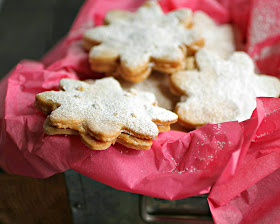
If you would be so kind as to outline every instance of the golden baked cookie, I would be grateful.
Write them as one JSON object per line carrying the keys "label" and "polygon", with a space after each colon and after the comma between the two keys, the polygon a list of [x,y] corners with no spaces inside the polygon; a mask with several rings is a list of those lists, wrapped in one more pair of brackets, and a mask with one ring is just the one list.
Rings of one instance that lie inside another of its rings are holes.
{"label": "golden baked cookie", "polygon": [[[203,49],[204,49],[225,59],[229,57],[235,50],[235,45],[234,34],[232,25],[229,24],[217,25],[213,19],[205,13],[201,11],[197,11],[193,13],[193,21],[191,29],[201,36],[204,40],[204,44]],[[194,55],[197,51],[188,51],[188,55],[185,61],[186,65],[185,66],[185,70],[192,70],[196,68],[196,65]]]}
{"label": "golden baked cookie", "polygon": [[204,38],[204,48],[210,52],[216,54],[221,57],[225,59],[229,57],[235,50],[234,34],[232,25],[229,24],[217,25],[213,19],[205,13],[201,11],[196,11],[193,15],[193,24],[192,29],[202,37]]}
{"label": "golden baked cookie", "polygon": [[245,52],[235,52],[227,61],[204,49],[202,49],[196,53],[195,57],[198,69],[191,71],[182,71],[172,74],[170,78],[172,91],[178,95],[182,95],[181,100],[176,107],[176,112],[179,118],[179,121],[189,127],[198,127],[208,123],[217,123],[235,120],[241,121],[249,119],[256,106],[256,97],[278,97],[280,93],[280,81],[275,77],[264,75],[259,75],[254,72],[254,64],[251,58]]}
{"label": "golden baked cookie", "polygon": [[179,101],[180,97],[176,96],[175,95],[171,93],[169,86],[169,79],[168,75],[165,75],[158,72],[152,72],[152,74],[145,80],[141,82],[137,83],[132,83],[123,79],[119,79],[119,81],[123,89],[125,90],[136,89],[134,90],[141,91],[150,92],[154,94],[156,98],[158,106],[164,108],[168,110],[173,111],[175,108],[176,103]]}
{"label": "golden baked cookie", "polygon": [[130,91],[124,91],[116,80],[112,78],[103,78],[90,84],[86,82],[68,79],[62,79],[60,82],[60,91],[49,91],[37,94],[36,97],[35,106],[42,112],[49,115],[45,125],[45,131],[52,134],[59,129],[64,129],[67,133],[72,134],[76,132],[80,134],[84,142],[90,142],[94,141],[98,143],[87,143],[92,145],[99,144],[112,145],[122,133],[130,135],[130,141],[127,141],[128,138],[120,137],[121,141],[132,145],[138,141],[137,145],[143,145],[148,142],[144,140],[150,140],[156,138],[160,130],[164,131],[168,130],[169,125],[177,121],[177,115],[172,112],[159,107],[155,106],[155,99],[154,95],[146,92]]}
{"label": "golden baked cookie", "polygon": [[[87,134],[80,134],[82,142],[86,145],[91,149],[96,150],[102,150],[106,149],[116,142],[126,146],[127,147],[139,150],[149,150],[152,144],[152,140],[150,139],[140,139],[130,135],[123,133],[121,133],[117,138],[116,140],[112,141],[108,141],[106,142],[98,140],[91,136]],[[53,135],[59,135],[57,134],[66,135],[79,135],[79,132],[75,130],[58,128],[51,126],[51,124],[48,116],[46,120],[44,123],[44,130],[46,134]],[[163,132],[160,129],[159,127],[159,132]]]}
{"label": "golden baked cookie", "polygon": [[204,44],[203,39],[192,30],[187,28],[191,25],[192,19],[192,12],[188,9],[180,9],[164,14],[159,4],[155,1],[148,1],[135,12],[129,12],[117,10],[108,12],[105,18],[107,25],[95,27],[85,32],[83,39],[83,45],[89,51],[89,61],[93,71],[108,73],[110,75],[120,74],[125,79],[134,82],[138,82],[142,81],[148,77],[153,69],[166,73],[172,73],[184,69],[185,65],[185,60],[188,48],[198,49]]}

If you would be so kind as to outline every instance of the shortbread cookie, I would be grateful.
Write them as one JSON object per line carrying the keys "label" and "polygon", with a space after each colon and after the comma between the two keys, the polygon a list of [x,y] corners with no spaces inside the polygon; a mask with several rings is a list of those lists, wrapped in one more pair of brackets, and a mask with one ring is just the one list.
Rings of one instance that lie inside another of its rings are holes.
{"label": "shortbread cookie", "polygon": [[89,136],[91,135],[84,134],[80,134],[81,140],[86,146],[93,150],[104,150],[108,148],[117,141],[115,139],[111,141],[105,141],[97,140],[96,138]]}
{"label": "shortbread cookie", "polygon": [[164,128],[177,121],[177,115],[165,109],[155,106],[155,99],[154,95],[146,92],[128,91],[123,91],[117,81],[112,78],[105,78],[97,80],[92,84],[80,81],[67,79],[62,79],[60,83],[61,91],[50,91],[41,93],[36,95],[35,106],[44,113],[49,114],[49,122],[51,126],[62,129],[69,129],[78,131],[80,135],[89,135],[95,140],[106,142],[114,142],[120,134],[125,133],[140,139],[151,139],[156,138],[159,132],[158,126]]}
{"label": "shortbread cookie", "polygon": [[117,10],[109,12],[106,16],[105,20],[108,25],[100,26],[90,29],[84,33],[84,46],[89,51],[89,60],[92,70],[112,74],[121,74],[124,79],[134,82],[138,82],[143,80],[148,77],[152,69],[167,73],[175,72],[184,69],[185,63],[184,63],[187,52],[187,48],[198,49],[204,44],[203,39],[192,30],[187,28],[192,23],[192,12],[188,9],[181,9],[170,12],[165,15],[159,5],[156,1],[148,1],[134,13]]}
{"label": "shortbread cookie", "polygon": [[[43,128],[44,126],[44,132],[49,135],[79,135],[79,133],[78,131],[66,128],[58,128],[54,126],[52,126],[50,120],[49,116],[48,116],[44,123]],[[85,134],[81,134],[81,139],[85,145],[86,144],[89,148],[96,150],[102,150],[106,149],[111,146],[110,145],[115,143],[115,139],[114,141],[108,141],[106,142],[95,139]]]}
{"label": "shortbread cookie", "polygon": [[67,128],[64,128],[62,129],[52,126],[50,120],[49,116],[48,116],[45,121],[43,126],[44,130],[45,133],[49,135],[55,135],[59,134],[68,135],[79,135],[79,132],[78,131]]}
{"label": "shortbread cookie", "polygon": [[[226,59],[234,52],[235,48],[234,34],[232,26],[230,24],[218,25],[205,13],[201,11],[196,11],[193,15],[193,21],[191,29],[197,34],[204,39],[204,44],[203,48],[206,49],[212,53],[216,54],[221,57]],[[197,51],[197,48],[190,48],[187,53],[187,56],[185,60],[185,70],[192,70],[196,68],[194,56]]]}
{"label": "shortbread cookie", "polygon": [[[121,133],[116,140],[104,142],[96,139],[93,137],[89,135],[84,134],[80,134],[82,142],[86,145],[91,149],[96,150],[102,150],[106,149],[116,142],[126,146],[127,147],[132,148],[138,150],[149,150],[152,144],[152,140],[150,139],[140,139],[130,135],[123,133]],[[51,124],[49,120],[49,115],[44,123],[44,130],[46,134],[53,135],[79,135],[79,132],[75,130],[58,128],[51,126]],[[161,133],[160,129],[159,130]]]}
{"label": "shortbread cookie", "polygon": [[[205,13],[201,11],[196,11],[193,15],[193,22],[192,29],[204,39],[204,44],[203,48],[225,59],[227,59],[235,50],[235,45],[233,27],[229,24],[217,25],[214,20]],[[194,55],[196,51],[188,51],[188,56],[186,59],[186,70],[192,70],[196,68],[195,60],[194,59]]]}
{"label": "shortbread cookie", "polygon": [[194,55],[186,57],[185,64],[185,70],[192,70],[196,68]]}
{"label": "shortbread cookie", "polygon": [[[127,90],[131,89],[135,89],[139,91],[148,91],[154,94],[157,100],[158,106],[162,107],[168,110],[174,111],[176,104],[180,101],[180,97],[175,95],[171,93],[169,83],[169,77],[168,75],[164,75],[158,72],[153,72],[148,78],[142,82],[138,83],[132,83],[128,81],[121,79],[119,81],[123,89]],[[180,124],[174,123],[176,124],[172,124],[169,128],[169,125],[164,131],[163,127],[158,126],[160,132],[168,131],[169,129],[174,130],[186,132],[187,130],[183,128]]]}
{"label": "shortbread cookie", "polygon": [[280,81],[275,77],[264,75],[257,75],[254,71],[254,64],[251,58],[245,52],[235,52],[227,61],[203,49],[195,55],[198,70],[188,71],[183,71],[173,74],[170,79],[173,92],[182,95],[181,102],[177,104],[176,109],[180,121],[186,125],[192,127],[201,126],[208,123],[216,123],[235,120],[242,121],[249,118],[256,106],[256,97],[278,97],[280,93]]}
{"label": "shortbread cookie", "polygon": [[91,136],[89,135],[81,134],[81,139],[83,143],[91,149],[96,150],[104,150],[106,149],[116,142],[121,144],[129,148],[139,150],[148,150],[151,148],[152,144],[152,139],[140,139],[136,137],[129,135],[130,134],[121,133],[117,138],[115,141],[103,142],[95,139]]}
{"label": "shortbread cookie", "polygon": [[165,108],[165,109],[173,111],[175,108],[176,103],[179,102],[179,97],[171,93],[169,87],[169,80],[168,75],[164,75],[158,72],[153,72],[148,78],[142,82],[136,83],[132,83],[128,81],[121,79],[119,81],[121,85],[124,90],[134,89],[138,91],[145,91],[150,92],[154,94],[156,98],[158,106]]}
{"label": "shortbread cookie", "polygon": [[204,38],[204,48],[208,50],[209,52],[214,53],[221,57],[225,59],[227,58],[235,51],[234,34],[232,26],[230,24],[218,25],[217,25],[214,20],[205,13],[201,11],[196,11],[193,15],[193,25],[192,29],[199,34]]}

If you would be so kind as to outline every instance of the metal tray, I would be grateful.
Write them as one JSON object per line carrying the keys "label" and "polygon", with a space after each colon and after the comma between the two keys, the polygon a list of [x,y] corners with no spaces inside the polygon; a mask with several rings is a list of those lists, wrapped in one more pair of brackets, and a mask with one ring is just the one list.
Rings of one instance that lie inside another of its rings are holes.
{"label": "metal tray", "polygon": [[138,195],[117,190],[82,175],[72,170],[70,170],[65,173],[66,184],[68,192],[68,196],[72,213],[73,223],[76,224],[92,223],[113,224],[117,223],[126,224],[164,223],[168,224],[183,223],[190,224],[199,223],[204,224],[213,223],[207,200],[207,195],[192,197],[180,200],[171,201]]}

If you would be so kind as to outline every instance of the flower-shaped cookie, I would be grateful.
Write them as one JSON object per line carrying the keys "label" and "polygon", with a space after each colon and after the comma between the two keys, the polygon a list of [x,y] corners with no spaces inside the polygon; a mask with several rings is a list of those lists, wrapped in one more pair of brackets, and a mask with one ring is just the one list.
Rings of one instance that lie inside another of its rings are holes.
{"label": "flower-shaped cookie", "polygon": [[169,76],[167,75],[163,75],[159,72],[154,71],[147,79],[141,82],[137,83],[132,83],[128,81],[121,79],[119,81],[121,85],[124,90],[134,89],[140,91],[145,91],[150,92],[154,94],[156,98],[158,106],[159,106],[168,110],[174,110],[176,104],[179,100],[181,98],[175,95],[170,91],[169,84]]}
{"label": "flower-shaped cookie", "polygon": [[199,34],[204,38],[204,44],[205,42],[204,48],[211,52],[216,54],[221,57],[225,59],[229,57],[234,51],[235,50],[234,35],[232,26],[230,24],[218,25],[205,13],[201,11],[196,11],[193,15],[193,25],[192,29]]}
{"label": "flower-shaped cookie", "polygon": [[175,73],[171,76],[171,82],[172,90],[178,94],[182,95],[181,102],[177,104],[176,109],[179,119],[184,124],[193,127],[200,126],[209,123],[216,123],[234,120],[242,121],[246,119],[250,118],[251,114],[256,106],[256,97],[278,97],[280,93],[280,81],[276,78],[271,76],[255,74],[253,61],[246,53],[240,52],[235,52],[227,61],[208,52],[204,48],[196,53],[195,59],[198,66],[198,70],[190,71],[183,71]]}
{"label": "flower-shaped cookie", "polygon": [[[152,140],[150,139],[140,139],[136,137],[130,135],[128,134],[122,133],[117,137],[118,138],[111,141],[101,141],[96,139],[90,135],[88,134],[80,134],[82,142],[90,148],[94,150],[102,150],[106,149],[116,142],[117,142],[128,147],[129,148],[131,148],[139,150],[149,150],[152,145]],[[46,134],[53,135],[79,135],[79,132],[75,130],[69,129],[55,128],[57,127],[52,126],[49,117],[49,115],[44,123],[44,130]]]}
{"label": "flower-shaped cookie", "polygon": [[114,78],[105,78],[96,81],[92,84],[80,81],[68,79],[62,79],[60,83],[61,91],[48,91],[36,95],[36,99],[35,106],[45,114],[50,114],[48,118],[51,126],[62,129],[69,129],[78,131],[83,139],[88,139],[89,136],[98,141],[114,143],[120,134],[125,133],[137,138],[144,139],[142,140],[156,138],[161,128],[165,129],[169,125],[177,121],[177,115],[165,109],[155,106],[155,95],[145,92],[127,91],[123,91],[119,83]]}
{"label": "flower-shaped cookie", "polygon": [[196,49],[203,44],[203,40],[192,30],[187,28],[191,23],[192,12],[188,9],[183,9],[172,11],[165,15],[156,1],[148,1],[134,13],[117,10],[109,12],[106,16],[105,21],[109,24],[102,26],[96,27],[85,32],[84,37],[84,47],[90,51],[89,56],[89,60],[91,67],[94,71],[103,72],[111,74],[121,74],[123,78],[133,82],[138,82],[146,79],[152,69],[158,70],[166,73],[170,73],[184,69],[184,63],[187,47],[192,47]]}

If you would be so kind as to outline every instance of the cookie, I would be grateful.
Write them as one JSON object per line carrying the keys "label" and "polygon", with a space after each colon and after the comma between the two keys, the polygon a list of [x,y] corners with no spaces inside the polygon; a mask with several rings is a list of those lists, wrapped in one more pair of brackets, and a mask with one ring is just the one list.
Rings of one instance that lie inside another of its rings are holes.
{"label": "cookie", "polygon": [[152,72],[152,74],[145,80],[141,82],[137,83],[132,83],[123,79],[119,79],[119,81],[123,89],[126,90],[134,89],[138,91],[143,91],[150,92],[154,94],[156,98],[158,106],[173,111],[175,108],[176,103],[178,102],[180,98],[171,93],[169,86],[169,80],[168,75],[165,75],[158,72]]}
{"label": "cookie", "polygon": [[196,11],[193,15],[193,24],[192,29],[202,37],[204,38],[204,48],[210,52],[216,54],[221,57],[225,59],[227,59],[235,50],[235,45],[233,28],[230,24],[218,25],[216,24],[214,20],[205,13],[201,11]]}
{"label": "cookie", "polygon": [[[118,79],[121,85],[124,90],[135,89],[138,91],[148,91],[154,94],[157,100],[157,104],[161,107],[174,112],[176,104],[180,101],[180,97],[173,94],[170,90],[169,77],[168,75],[164,75],[158,72],[152,72],[152,73],[147,79],[142,82],[138,83],[132,83],[128,81],[122,79]],[[177,123],[175,123],[168,126],[165,128],[162,126],[158,126],[160,132],[169,131],[169,129],[179,131],[186,132],[189,130],[184,128],[184,127]]]}
{"label": "cookie", "polygon": [[87,143],[93,145],[110,145],[116,142],[118,137],[122,134],[128,134],[131,138],[125,138],[121,136],[119,141],[126,142],[127,145],[132,145],[138,141],[138,145],[145,145],[153,139],[157,137],[159,130],[167,130],[170,124],[177,122],[177,115],[165,109],[155,106],[155,98],[153,94],[135,91],[124,91],[116,80],[112,78],[103,78],[92,83],[68,79],[62,79],[60,82],[60,91],[49,91],[37,94],[35,102],[35,107],[45,114],[49,114],[45,127],[45,131],[50,133],[56,129],[73,130],[80,134],[83,141]]}
{"label": "cookie", "polygon": [[109,12],[105,17],[105,21],[108,25],[99,26],[86,31],[83,38],[83,45],[89,51],[89,61],[93,71],[108,73],[113,75],[120,74],[125,79],[134,82],[138,82],[142,81],[148,77],[153,69],[166,73],[172,73],[184,69],[185,65],[185,59],[188,48],[198,49],[204,44],[203,39],[192,30],[187,28],[191,25],[192,19],[192,12],[188,9],[182,9],[171,11],[165,15],[159,5],[156,1],[148,1],[135,12],[129,12],[117,10]]}
{"label": "cookie", "polygon": [[235,120],[242,121],[248,119],[251,115],[256,106],[256,97],[278,97],[280,93],[280,81],[275,77],[264,75],[259,75],[254,72],[254,64],[251,58],[245,52],[235,52],[227,61],[204,49],[196,53],[195,57],[198,69],[191,71],[181,71],[173,74],[170,78],[171,86],[174,93],[182,95],[181,100],[176,106],[176,112],[179,118],[179,121],[189,127],[198,127],[208,123],[217,123]]}
{"label": "cookie", "polygon": [[[193,21],[191,29],[201,36],[204,40],[204,44],[203,49],[204,49],[225,59],[227,59],[235,50],[235,44],[233,28],[230,24],[217,25],[214,20],[205,13],[201,11],[196,11],[193,15]],[[189,50],[185,62],[185,70],[192,70],[196,68],[196,64],[195,61],[194,56],[197,50],[197,49],[193,50]]]}
{"label": "cookie", "polygon": [[[91,136],[86,134],[80,134],[82,142],[86,145],[91,149],[96,150],[102,150],[106,149],[116,142],[126,146],[127,147],[139,150],[149,150],[152,144],[152,140],[150,139],[140,139],[124,133],[121,133],[116,140],[112,141],[108,141],[106,142],[98,140]],[[49,121],[49,117],[45,120],[44,126],[44,130],[46,134],[53,135],[79,135],[79,132],[74,130],[68,129],[63,129],[57,128],[51,125]]]}

